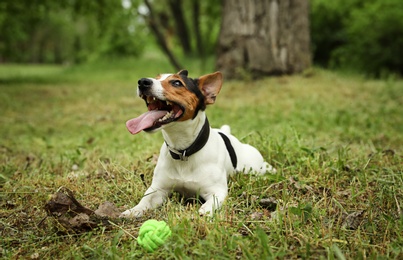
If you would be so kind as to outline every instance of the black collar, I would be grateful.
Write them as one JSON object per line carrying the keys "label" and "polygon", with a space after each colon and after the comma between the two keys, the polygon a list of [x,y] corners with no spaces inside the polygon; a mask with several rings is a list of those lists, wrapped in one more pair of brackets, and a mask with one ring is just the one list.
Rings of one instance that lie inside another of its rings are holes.
{"label": "black collar", "polygon": [[173,159],[177,160],[186,161],[188,160],[188,157],[194,154],[203,148],[207,142],[209,138],[210,130],[210,126],[207,118],[206,116],[205,122],[201,130],[195,140],[187,149],[181,150],[176,150],[172,148],[166,143],[167,146]]}

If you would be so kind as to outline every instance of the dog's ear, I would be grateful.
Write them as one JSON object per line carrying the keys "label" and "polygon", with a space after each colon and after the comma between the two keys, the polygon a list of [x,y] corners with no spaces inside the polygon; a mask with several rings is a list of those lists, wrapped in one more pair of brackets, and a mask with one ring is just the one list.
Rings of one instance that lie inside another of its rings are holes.
{"label": "dog's ear", "polygon": [[181,70],[176,74],[180,75],[185,76],[187,77],[188,75],[188,71],[184,69],[182,70]]}
{"label": "dog's ear", "polygon": [[205,97],[205,103],[206,105],[215,103],[216,97],[219,93],[221,89],[223,81],[222,73],[218,71],[217,72],[199,77],[199,87]]}

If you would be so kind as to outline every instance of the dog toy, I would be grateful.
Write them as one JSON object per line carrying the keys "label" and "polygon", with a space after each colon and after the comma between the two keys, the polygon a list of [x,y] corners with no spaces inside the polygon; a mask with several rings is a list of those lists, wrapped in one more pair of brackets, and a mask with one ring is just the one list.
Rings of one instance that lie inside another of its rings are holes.
{"label": "dog toy", "polygon": [[148,251],[152,252],[165,243],[165,242],[171,235],[171,231],[169,227],[165,221],[158,221],[154,219],[145,221],[140,228],[138,237],[137,242],[144,248]]}

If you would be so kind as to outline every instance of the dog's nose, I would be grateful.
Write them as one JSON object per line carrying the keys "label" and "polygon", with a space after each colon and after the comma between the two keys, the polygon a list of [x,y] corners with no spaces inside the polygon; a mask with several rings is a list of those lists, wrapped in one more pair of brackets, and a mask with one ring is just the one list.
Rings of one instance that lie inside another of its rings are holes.
{"label": "dog's nose", "polygon": [[144,90],[151,87],[153,83],[151,79],[145,78],[141,78],[138,82],[138,86],[140,90]]}

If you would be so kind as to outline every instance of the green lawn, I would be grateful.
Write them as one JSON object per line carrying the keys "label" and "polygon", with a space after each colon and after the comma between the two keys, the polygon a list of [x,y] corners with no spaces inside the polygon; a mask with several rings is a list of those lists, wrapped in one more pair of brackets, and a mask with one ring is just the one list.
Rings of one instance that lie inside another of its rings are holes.
{"label": "green lawn", "polygon": [[[198,204],[186,204],[177,196],[172,197],[164,206],[137,220],[111,220],[114,224],[78,234],[65,230],[51,217],[45,218],[44,205],[60,187],[69,188],[83,205],[95,210],[103,201],[112,201],[122,210],[135,205],[146,190],[141,177],[143,173],[146,185],[150,183],[157,153],[163,141],[160,134],[149,135],[142,133],[133,137],[125,128],[125,121],[145,111],[144,103],[135,96],[137,79],[171,71],[168,64],[154,55],[137,60],[113,61],[75,67],[0,65],[0,170],[0,256],[4,258],[61,259],[81,258],[104,259],[134,259],[142,257],[149,259],[258,259],[283,258],[362,259],[369,258],[402,259],[403,252],[403,81],[394,79],[386,80],[368,80],[361,77],[313,69],[302,75],[268,78],[260,80],[226,81],[216,103],[206,110],[212,127],[230,124],[234,135],[258,148],[267,160],[278,169],[278,174],[259,177],[251,175],[238,175],[229,181],[229,195],[223,208],[212,220],[197,216]],[[172,230],[172,238],[154,253],[148,253],[136,243],[136,239],[141,223],[150,218],[167,221]],[[189,61],[190,76],[195,77],[212,70],[201,71],[199,64]],[[264,206],[261,201],[268,198],[275,200],[274,208]]]}

